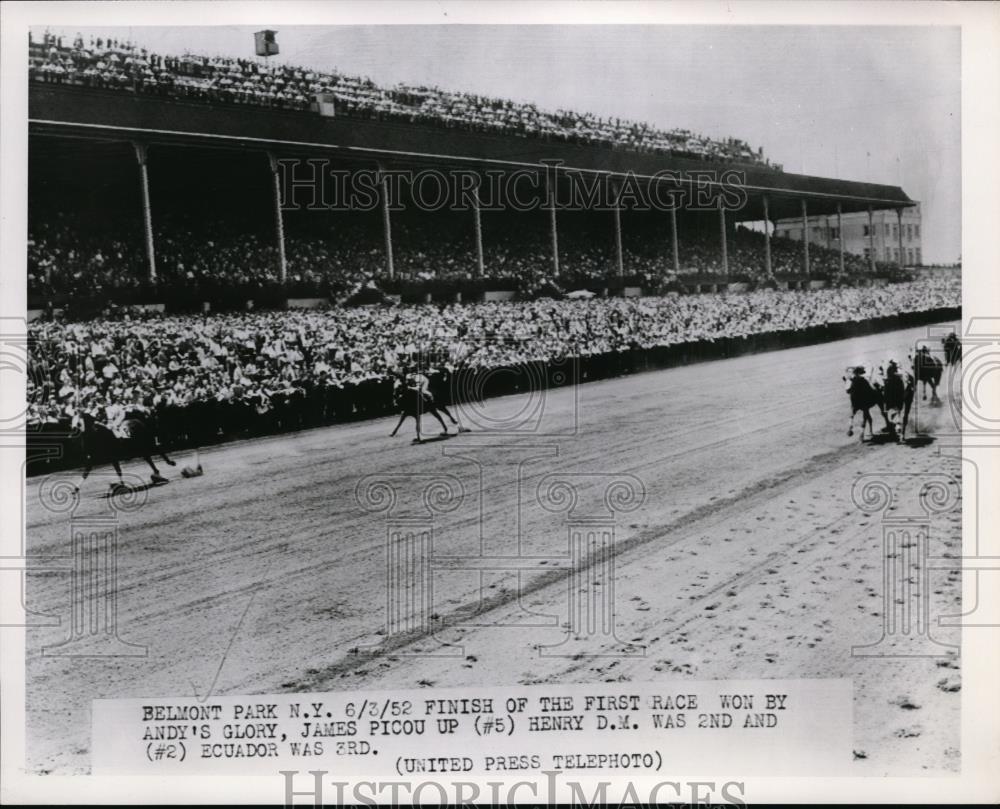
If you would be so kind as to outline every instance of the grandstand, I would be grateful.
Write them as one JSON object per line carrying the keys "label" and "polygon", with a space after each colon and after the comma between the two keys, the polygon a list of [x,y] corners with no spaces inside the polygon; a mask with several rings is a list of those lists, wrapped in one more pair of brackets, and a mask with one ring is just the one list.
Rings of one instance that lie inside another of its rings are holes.
{"label": "grandstand", "polygon": [[[906,208],[914,203],[900,188],[781,172],[740,140],[713,141],[687,132],[567,112],[544,113],[502,100],[462,96],[427,87],[379,88],[364,80],[294,67],[189,55],[163,56],[109,40],[67,43],[47,35],[30,44],[30,232],[28,284],[30,310],[74,306],[86,313],[107,303],[153,305],[172,310],[283,305],[298,299],[341,300],[372,279],[382,291],[404,301],[466,301],[584,289],[609,295],[712,291],[761,285],[796,288],[899,278],[903,271],[820,245],[774,238],[769,223],[780,218]],[[490,210],[473,196],[473,209],[423,211],[391,206],[387,176],[428,170],[465,174],[481,189],[498,176],[526,178],[539,195],[534,211]],[[373,174],[374,207],[365,210],[293,211],[319,160],[336,173]],[[614,189],[612,207],[565,205],[580,183],[603,183]],[[673,200],[668,207],[635,204],[624,196],[638,184],[651,197]],[[332,91],[334,116],[320,114],[319,100]],[[737,226],[756,222],[756,231]]]}

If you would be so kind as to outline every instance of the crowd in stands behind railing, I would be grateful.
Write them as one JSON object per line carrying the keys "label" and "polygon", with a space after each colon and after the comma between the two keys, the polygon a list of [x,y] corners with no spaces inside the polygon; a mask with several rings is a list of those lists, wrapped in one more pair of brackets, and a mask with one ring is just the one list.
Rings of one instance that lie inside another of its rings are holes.
{"label": "crowd in stands behind railing", "polygon": [[[41,211],[31,216],[27,275],[29,296],[35,301],[60,296],[107,296],[109,300],[140,290],[179,291],[195,299],[201,291],[226,290],[248,294],[280,284],[280,259],[273,232],[217,222],[184,222],[160,214],[154,235],[157,281],[151,286],[140,224],[118,225],[118,231],[83,223],[66,214]],[[551,242],[540,218],[536,227],[524,227],[515,219],[501,225],[500,218],[488,221],[484,237],[484,279],[511,285],[529,295],[551,283],[564,290],[598,286],[616,279],[618,270],[612,231],[607,222],[602,229],[566,217],[559,226],[560,273],[554,273]],[[346,217],[325,229],[290,227],[285,232],[287,271],[286,286],[303,294],[337,298],[359,282],[372,278],[386,279],[385,245],[377,216],[362,222]],[[470,218],[439,227],[402,220],[393,225],[395,283],[462,282],[477,278],[477,261]],[[656,227],[629,224],[623,238],[623,274],[651,291],[674,273],[668,238]],[[729,241],[727,278],[758,283],[766,280],[764,234],[737,227]],[[724,272],[718,235],[715,231],[691,229],[678,241],[682,275],[711,276]],[[845,284],[870,274],[866,259],[846,253],[844,277],[839,274],[839,251],[813,244],[810,249],[811,276]],[[785,238],[771,237],[772,276],[803,274],[802,243]]]}
{"label": "crowd in stands behind railing", "polygon": [[75,38],[72,43],[46,32],[40,41],[29,41],[29,76],[34,81],[67,84],[197,100],[308,110],[319,94],[333,98],[337,115],[425,124],[501,135],[516,136],[746,164],[782,170],[743,141],[735,138],[715,139],[683,129],[663,130],[646,123],[563,110],[552,112],[539,110],[534,104],[448,91],[435,87],[401,85],[383,89],[368,79],[255,60],[191,55],[173,56],[156,54],[130,43],[108,38]]}
{"label": "crowd in stands behind railing", "polygon": [[472,304],[337,308],[324,311],[291,311],[202,316],[165,316],[70,323],[37,320],[29,325],[28,421],[34,426],[68,425],[74,414],[89,410],[104,420],[108,406],[158,414],[171,429],[208,430],[199,440],[215,440],[220,433],[285,410],[289,403],[320,400],[321,421],[365,415],[361,401],[376,401],[384,413],[391,390],[391,377],[419,351],[439,356],[452,366],[488,369],[629,351],[780,332],[798,332],[808,328],[961,305],[958,276],[867,289],[843,288],[808,291],[768,290],[742,294],[703,295]]}

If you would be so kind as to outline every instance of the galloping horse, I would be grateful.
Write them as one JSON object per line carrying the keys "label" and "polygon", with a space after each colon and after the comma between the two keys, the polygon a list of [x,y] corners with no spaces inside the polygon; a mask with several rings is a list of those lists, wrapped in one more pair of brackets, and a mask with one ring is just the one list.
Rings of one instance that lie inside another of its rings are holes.
{"label": "galloping horse", "polygon": [[176,465],[156,443],[155,429],[145,420],[138,417],[127,417],[122,423],[122,432],[126,433],[128,437],[120,437],[105,423],[98,421],[93,414],[85,412],[81,414],[82,425],[81,438],[85,464],[81,481],[85,480],[95,465],[111,462],[118,476],[118,483],[112,487],[125,487],[119,462],[135,457],[142,457],[152,469],[151,483],[164,483],[168,480],[161,475],[151,456],[158,455],[170,466]]}
{"label": "galloping horse", "polygon": [[442,435],[448,435],[448,429],[437,408],[432,397],[424,393],[420,389],[401,384],[394,393],[394,402],[400,413],[400,419],[389,437],[394,437],[407,417],[413,417],[416,425],[416,443],[422,442],[421,427],[421,416],[426,413],[433,415],[442,426]]}
{"label": "galloping horse", "polygon": [[865,371],[864,367],[859,366],[852,369],[852,375],[850,379],[844,376],[845,390],[849,396],[852,409],[847,436],[853,436],[854,420],[858,412],[862,412],[861,440],[864,441],[864,434],[865,426],[869,426],[870,436],[874,437],[873,422],[870,412],[871,407],[878,407],[888,427],[888,422],[883,405],[883,399],[881,393],[873,387],[864,376]]}
{"label": "galloping horse", "polygon": [[962,345],[960,340],[954,332],[951,332],[941,340],[943,346],[946,364],[952,366],[961,363],[962,357]]}
{"label": "galloping horse", "polygon": [[915,383],[912,374],[906,374],[905,378],[899,374],[895,362],[890,362],[888,372],[883,374],[882,382],[873,385],[876,392],[882,397],[882,409],[891,432],[895,434],[897,438],[904,440],[915,391]]}
{"label": "galloping horse", "polygon": [[943,371],[943,365],[941,361],[932,355],[926,346],[922,346],[915,354],[911,356],[914,378],[916,382],[923,383],[922,396],[923,401],[927,399],[927,385],[931,385],[931,402],[936,403],[940,402],[937,392],[937,387],[940,382]]}

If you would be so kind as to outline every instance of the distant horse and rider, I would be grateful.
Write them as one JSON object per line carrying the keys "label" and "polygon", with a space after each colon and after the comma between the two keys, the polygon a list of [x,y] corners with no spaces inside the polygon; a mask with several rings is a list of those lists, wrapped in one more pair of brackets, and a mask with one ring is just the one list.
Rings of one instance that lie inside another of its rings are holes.
{"label": "distant horse and rider", "polygon": [[962,360],[962,345],[960,340],[953,330],[945,337],[941,340],[944,352],[945,360],[946,365],[950,367],[960,364]]}
{"label": "distant horse and rider", "polygon": [[910,358],[912,363],[913,373],[916,382],[922,383],[922,400],[927,400],[927,385],[931,386],[931,404],[939,404],[940,400],[937,393],[937,388],[940,383],[944,369],[944,365],[941,360],[931,354],[929,349],[926,345],[920,347]]}
{"label": "distant horse and rider", "polygon": [[170,466],[175,466],[176,462],[169,458],[164,449],[158,446],[154,419],[135,414],[121,418],[114,423],[100,421],[92,411],[81,411],[74,420],[75,426],[79,429],[85,463],[80,484],[86,479],[95,466],[110,463],[118,474],[118,481],[112,484],[112,491],[128,488],[122,477],[121,462],[136,457],[142,457],[152,470],[151,482],[155,485],[168,482],[153,461],[153,456],[157,455]]}
{"label": "distant horse and rider", "polygon": [[421,443],[423,439],[421,429],[421,416],[429,413],[439,422],[442,428],[441,437],[449,436],[448,427],[441,415],[445,415],[458,432],[469,432],[468,428],[462,427],[443,401],[432,392],[429,378],[418,370],[405,368],[395,382],[393,396],[395,405],[400,415],[399,421],[389,436],[395,436],[407,418],[411,417],[415,420],[416,434],[415,443]]}

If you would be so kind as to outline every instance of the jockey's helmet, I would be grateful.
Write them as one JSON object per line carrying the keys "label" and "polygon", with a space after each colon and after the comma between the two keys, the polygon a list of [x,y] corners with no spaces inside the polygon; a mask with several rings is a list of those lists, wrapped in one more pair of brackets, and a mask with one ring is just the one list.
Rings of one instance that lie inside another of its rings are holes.
{"label": "jockey's helmet", "polygon": [[866,369],[862,366],[856,366],[853,370],[853,374],[856,376],[862,376],[866,374]]}

